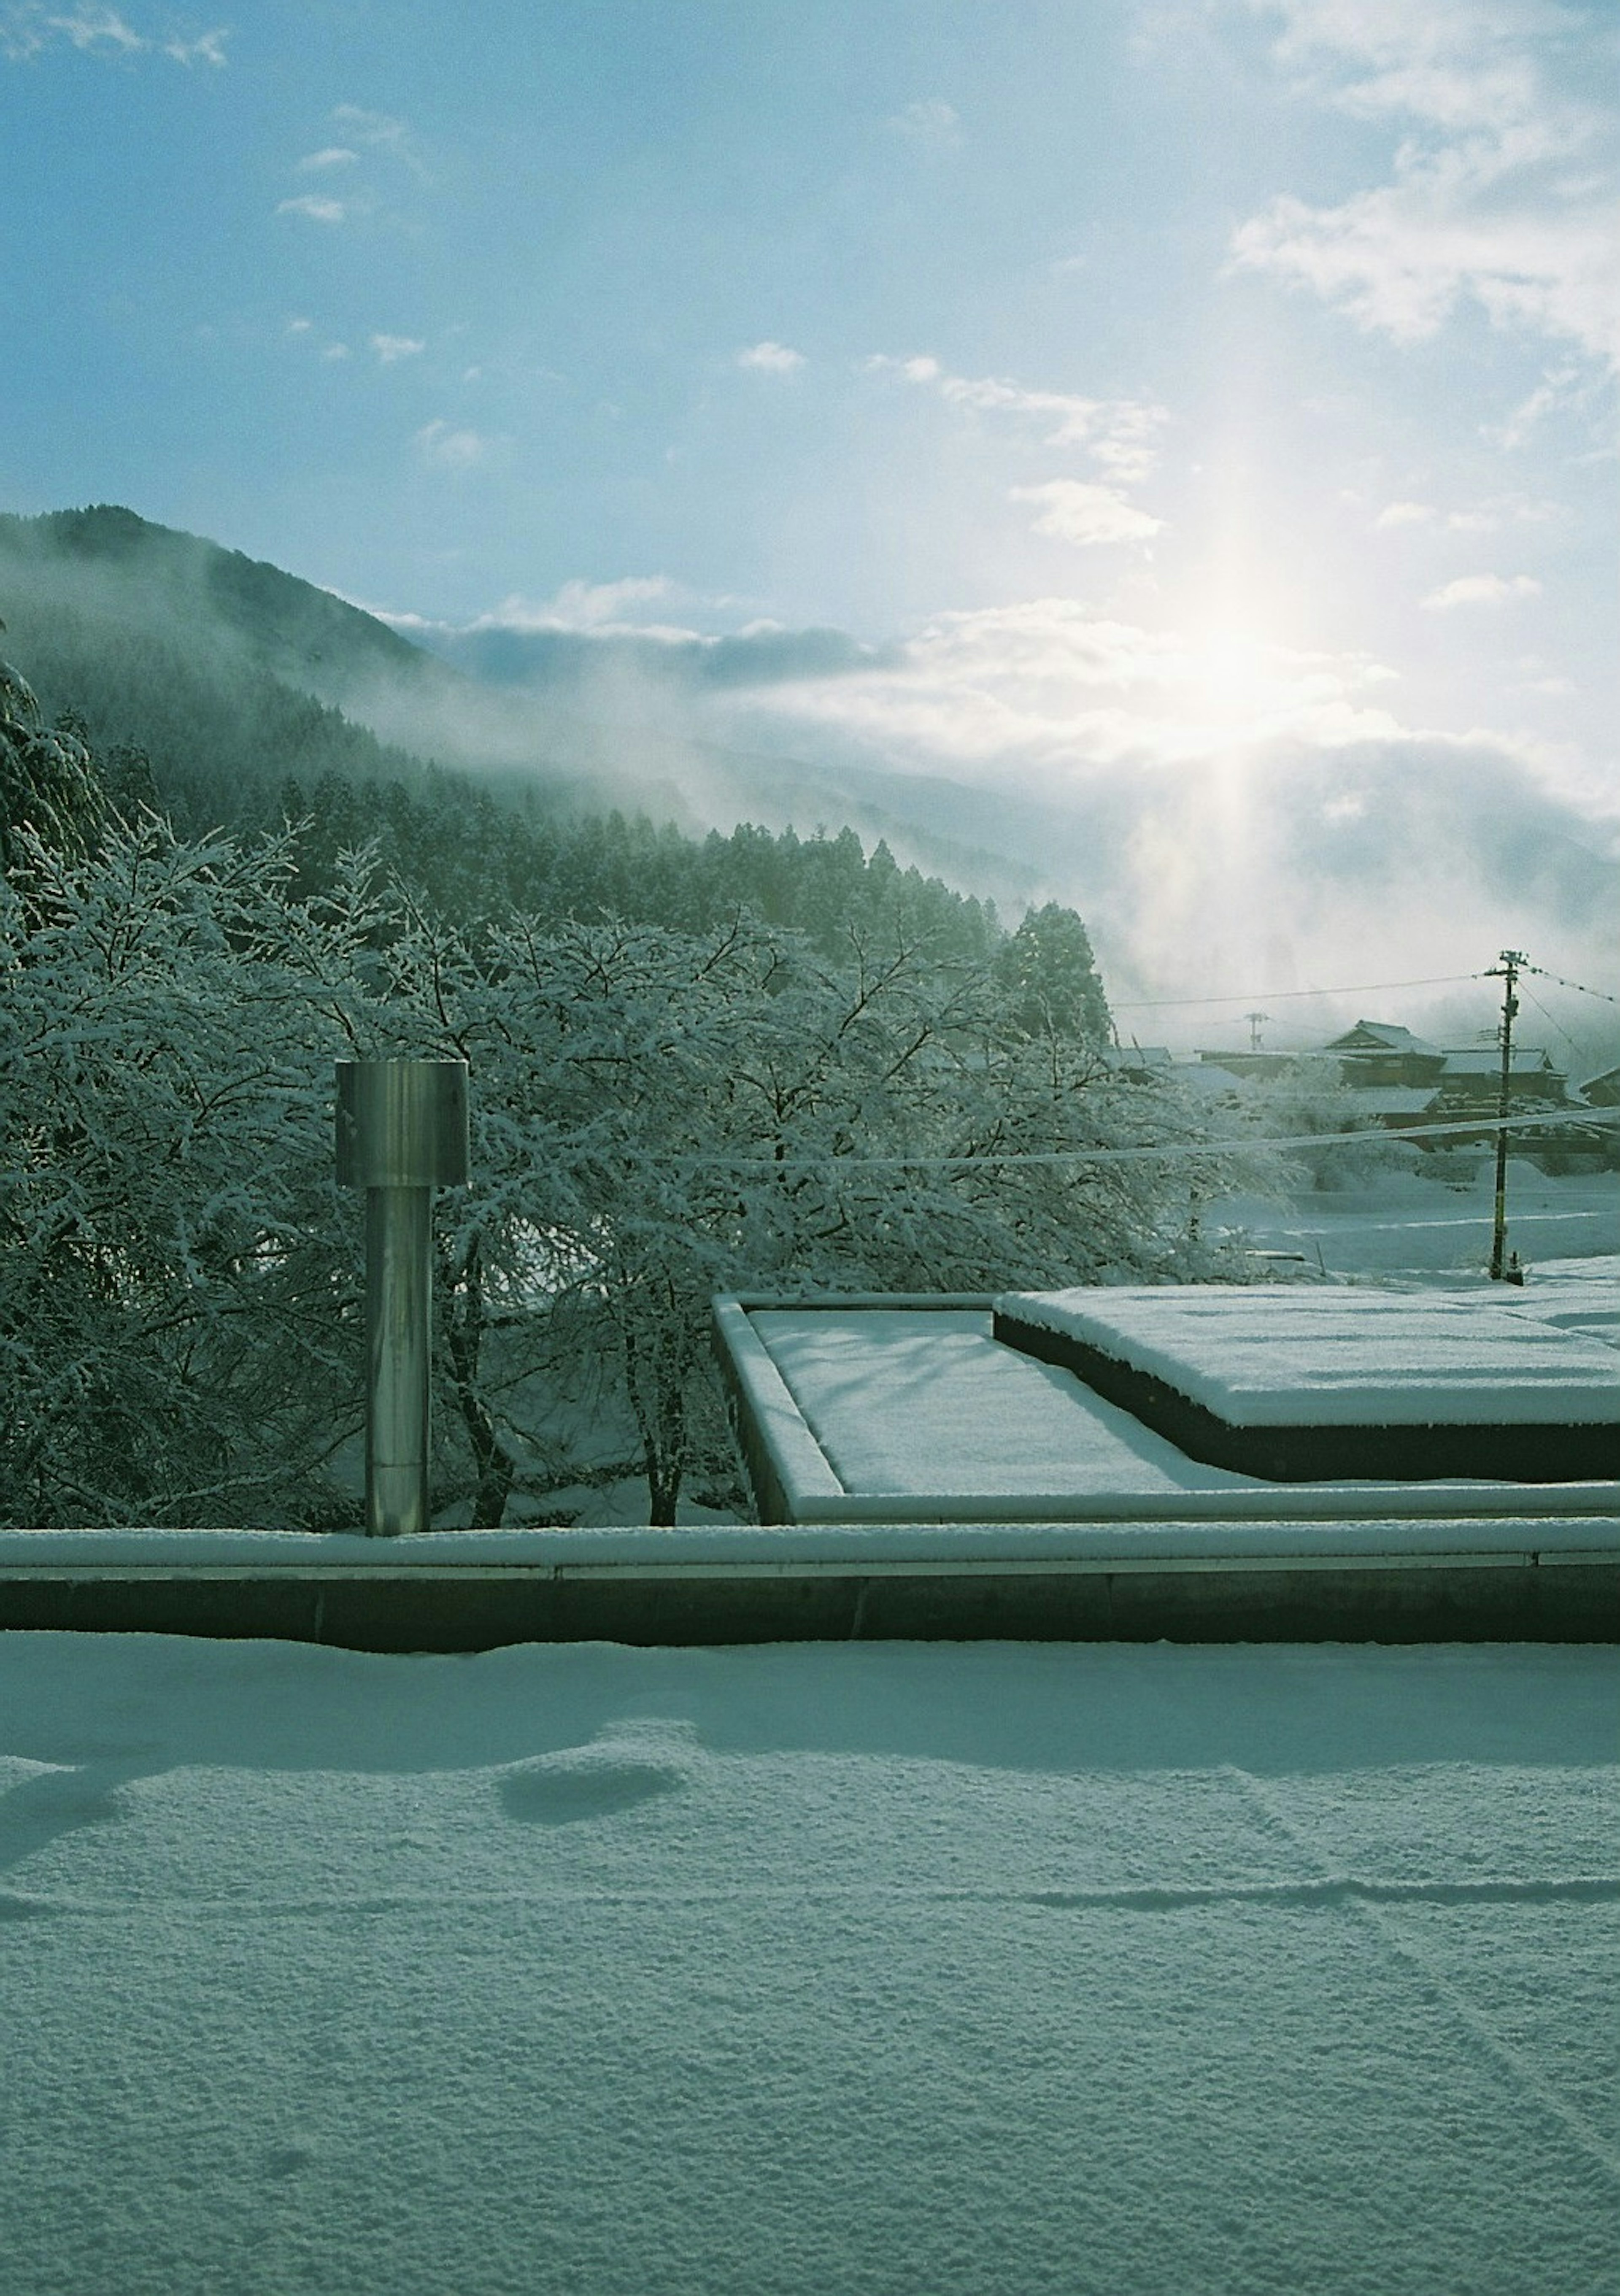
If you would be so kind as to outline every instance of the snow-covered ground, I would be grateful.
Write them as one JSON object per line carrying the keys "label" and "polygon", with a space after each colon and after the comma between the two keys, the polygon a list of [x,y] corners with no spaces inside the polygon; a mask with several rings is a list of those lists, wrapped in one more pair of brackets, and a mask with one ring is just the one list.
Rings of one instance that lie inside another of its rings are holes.
{"label": "snow-covered ground", "polygon": [[1620,2287],[1620,1654],[1598,1649],[799,1646],[719,1652],[529,1646],[456,1660],[122,1636],[0,1639],[0,1956],[6,2002],[0,2085],[0,2281],[10,2296],[315,2291],[323,2296],[822,2296],[1051,2292],[1567,2296]]}
{"label": "snow-covered ground", "polygon": [[[1301,1257],[1308,1267],[1336,1275],[1423,1270],[1485,1276],[1491,1253],[1494,1207],[1493,1161],[1482,1157],[1422,1160],[1412,1168],[1393,1168],[1370,1187],[1309,1192],[1287,1207],[1259,1198],[1230,1198],[1208,1208],[1209,1222],[1239,1231],[1257,1247]],[[1510,1158],[1507,1173],[1508,1246],[1532,1267],[1543,1260],[1620,1253],[1620,1172],[1550,1177],[1526,1159]]]}

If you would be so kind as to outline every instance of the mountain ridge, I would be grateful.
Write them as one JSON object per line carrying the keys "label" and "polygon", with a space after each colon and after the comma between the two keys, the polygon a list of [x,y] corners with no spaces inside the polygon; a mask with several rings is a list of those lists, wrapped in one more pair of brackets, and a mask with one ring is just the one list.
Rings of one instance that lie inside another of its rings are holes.
{"label": "mountain ridge", "polygon": [[204,537],[146,520],[121,504],[95,504],[33,517],[0,512],[0,613],[47,710],[75,709],[102,743],[134,742],[154,753],[176,736],[157,711],[122,724],[90,657],[137,645],[170,649],[169,685],[178,687],[186,663],[206,693],[189,704],[205,722],[217,718],[219,672],[274,679],[343,720],[302,725],[286,754],[297,713],[278,711],[283,754],[269,770],[379,775],[414,785],[435,766],[475,775],[500,800],[530,791],[558,811],[641,811],[692,835],[748,821],[802,833],[847,827],[967,892],[1021,905],[1039,890],[1038,874],[1017,857],[927,825],[929,805],[973,804],[974,793],[930,777],[887,776],[881,797],[860,787],[862,776],[572,709],[474,676],[334,592]]}

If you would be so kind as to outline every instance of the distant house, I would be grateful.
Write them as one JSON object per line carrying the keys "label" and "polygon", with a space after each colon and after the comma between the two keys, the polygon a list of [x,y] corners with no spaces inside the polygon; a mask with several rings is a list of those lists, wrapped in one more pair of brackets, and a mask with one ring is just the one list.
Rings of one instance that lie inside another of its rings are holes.
{"label": "distant house", "polygon": [[[1496,1045],[1442,1048],[1396,1025],[1363,1020],[1322,1049],[1338,1062],[1341,1081],[1349,1090],[1370,1095],[1370,1109],[1386,1124],[1397,1129],[1427,1120],[1454,1121],[1476,1115],[1494,1117],[1500,1106],[1502,1061]],[[1542,1046],[1519,1046],[1511,1052],[1508,1083],[1510,1103],[1562,1107],[1568,1103],[1567,1080]]]}
{"label": "distant house", "polygon": [[1324,1054],[1338,1061],[1342,1082],[1352,1089],[1393,1086],[1407,1088],[1438,1087],[1449,1057],[1444,1050],[1419,1037],[1404,1027],[1363,1020],[1321,1048]]}
{"label": "distant house", "polygon": [[[1260,1050],[1199,1053],[1204,1070],[1256,1082],[1280,1078],[1307,1064],[1336,1063],[1339,1081],[1371,1120],[1397,1132],[1429,1123],[1495,1119],[1500,1104],[1501,1062],[1498,1046],[1444,1047],[1420,1037],[1401,1025],[1365,1019],[1312,1053],[1289,1054]],[[1509,1072],[1509,1101],[1518,1108],[1572,1106],[1567,1077],[1542,1046],[1515,1046]],[[1607,1090],[1609,1104],[1620,1104],[1620,1070],[1611,1070],[1587,1087],[1587,1099]]]}
{"label": "distant house", "polygon": [[1587,1080],[1580,1088],[1580,1096],[1589,1105],[1602,1107],[1620,1107],[1620,1066],[1608,1070]]}
{"label": "distant house", "polygon": [[1128,1045],[1115,1045],[1104,1049],[1104,1064],[1117,1074],[1133,1082],[1163,1081],[1172,1074],[1175,1065],[1169,1047],[1160,1046],[1141,1046],[1133,1041]]}
{"label": "distant house", "polygon": [[[1495,1114],[1501,1100],[1501,1061],[1498,1047],[1447,1050],[1436,1106],[1436,1115],[1461,1117],[1477,1112]],[[1544,1048],[1527,1046],[1512,1051],[1508,1082],[1510,1101],[1561,1107],[1569,1104],[1567,1076],[1556,1068]]]}
{"label": "distant house", "polygon": [[1297,1067],[1299,1054],[1256,1049],[1238,1051],[1199,1050],[1196,1057],[1200,1063],[1247,1080],[1271,1080],[1288,1075]]}

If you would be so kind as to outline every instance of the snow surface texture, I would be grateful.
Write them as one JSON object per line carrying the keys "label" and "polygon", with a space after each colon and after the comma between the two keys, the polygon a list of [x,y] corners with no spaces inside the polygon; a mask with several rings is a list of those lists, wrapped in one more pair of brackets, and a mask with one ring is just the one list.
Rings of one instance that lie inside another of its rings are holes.
{"label": "snow surface texture", "polygon": [[[1484,1281],[1492,1247],[1493,1221],[1493,1160],[1488,1152],[1421,1158],[1415,1168],[1392,1169],[1362,1188],[1311,1192],[1287,1207],[1256,1197],[1223,1199],[1206,1207],[1210,1225],[1228,1224],[1255,1245],[1300,1255],[1309,1267],[1332,1273],[1411,1273],[1420,1268],[1462,1281],[1470,1274]],[[1549,1258],[1620,1253],[1620,1187],[1613,1173],[1550,1177],[1523,1158],[1510,1157],[1508,1169],[1509,1243],[1530,1266],[1534,1282]]]}
{"label": "snow surface texture", "polygon": [[1133,1491],[1160,1498],[1190,1491],[1263,1487],[1254,1480],[1197,1463],[1125,1412],[1084,1389],[1068,1373],[1037,1363],[993,1340],[989,1315],[977,1310],[755,1310],[750,1319],[844,1490],[871,1496],[987,1492],[1041,1495],[1060,1490],[1090,1496]]}
{"label": "snow surface texture", "polygon": [[1620,2286],[1620,1888],[1619,1653],[1604,1650],[804,1646],[714,1652],[552,1645],[439,1660],[143,1637],[13,1636],[0,1640],[0,2259],[6,2296],[1580,2296]]}
{"label": "snow surface texture", "polygon": [[1076,1288],[1054,1292],[1002,1295],[996,1310],[1035,1328],[1064,1334],[1166,1384],[1234,1426],[1588,1425],[1620,1423],[1620,1358],[1603,1337],[1484,1301],[1477,1293],[1213,1285],[1180,1287]]}

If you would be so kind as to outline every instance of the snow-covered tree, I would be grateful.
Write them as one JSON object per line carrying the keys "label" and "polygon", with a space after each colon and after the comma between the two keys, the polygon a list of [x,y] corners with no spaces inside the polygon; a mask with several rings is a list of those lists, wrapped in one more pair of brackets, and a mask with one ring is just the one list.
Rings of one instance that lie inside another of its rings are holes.
{"label": "snow-covered tree", "polygon": [[50,849],[67,855],[81,855],[87,850],[104,812],[104,798],[87,745],[72,726],[47,727],[33,690],[12,665],[0,660],[0,872],[12,867],[20,832],[28,827]]}
{"label": "snow-covered tree", "polygon": [[350,856],[318,898],[295,899],[297,840],[183,842],[150,813],[76,855],[25,828],[0,903],[0,1472],[12,1521],[335,1521],[355,1514],[352,1444],[360,1419],[358,1206],[334,1185],[331,1124],[333,1057],[458,1054],[471,1066],[475,1184],[441,1199],[435,1363],[441,1504],[461,1496],[481,1524],[588,1473],[575,1439],[581,1419],[621,1421],[657,1521],[669,1521],[691,1473],[732,1471],[708,1350],[708,1299],[718,1288],[995,1290],[1106,1277],[1212,1272],[1184,1218],[1190,1174],[1214,1186],[1219,1158],[1176,1095],[1130,1082],[1104,1056],[1069,945],[1068,1004],[1031,1002],[1027,968],[937,955],[898,918],[849,935],[840,952],[745,913],[702,932],[516,916],[475,933],[450,928]]}
{"label": "snow-covered tree", "polygon": [[1293,1194],[1302,1183],[1321,1193],[1368,1187],[1392,1171],[1411,1169],[1421,1151],[1368,1111],[1365,1096],[1345,1085],[1338,1062],[1330,1056],[1302,1055],[1277,1078],[1235,1082],[1227,1107],[1240,1123],[1264,1136],[1307,1141],[1321,1135],[1322,1144],[1297,1146],[1275,1162],[1278,1189]]}
{"label": "snow-covered tree", "polygon": [[995,975],[1005,995],[1007,1020],[1027,1035],[1039,1037],[1051,1034],[1106,1041],[1110,1021],[1090,939],[1082,921],[1073,911],[1051,902],[1030,910],[995,955]]}
{"label": "snow-covered tree", "polygon": [[[470,1431],[479,1347],[538,1357],[612,1367],[640,1437],[654,1521],[670,1521],[688,1468],[713,1461],[718,1435],[707,1337],[708,1300],[718,1288],[980,1290],[1208,1268],[1185,1232],[1187,1162],[1214,1164],[1184,1105],[1122,1077],[1079,1032],[1031,1036],[994,966],[938,967],[920,945],[852,943],[840,964],[822,956],[802,937],[742,917],[710,935],[514,920],[478,946],[422,921],[390,951],[392,1008],[433,1021],[438,1048],[465,1056],[472,1069],[479,1173],[446,1266],[449,1332],[461,1332],[461,1407]],[[503,1496],[514,1452],[492,1419],[474,1440],[495,1472],[487,1491]]]}
{"label": "snow-covered tree", "polygon": [[298,1521],[331,1502],[331,1459],[355,1425],[358,1392],[354,1225],[331,1181],[331,1064],[365,998],[355,970],[364,921],[292,914],[280,898],[285,848],[241,851],[224,840],[184,846],[151,816],[133,831],[113,826],[97,859],[68,857],[22,830],[12,882],[0,887],[0,1505],[12,1522]]}

